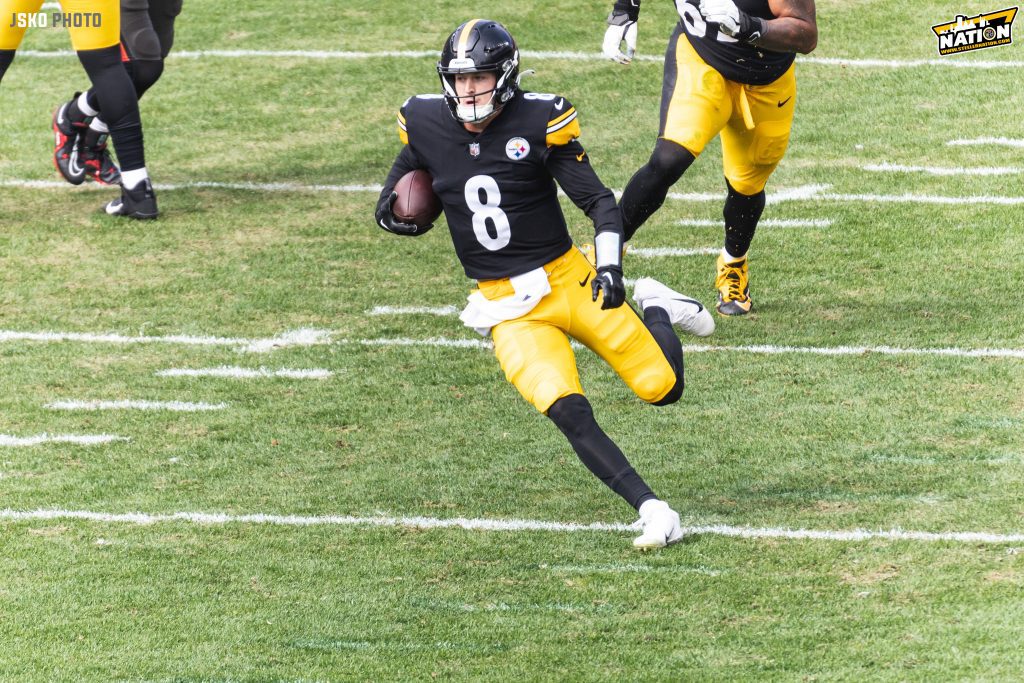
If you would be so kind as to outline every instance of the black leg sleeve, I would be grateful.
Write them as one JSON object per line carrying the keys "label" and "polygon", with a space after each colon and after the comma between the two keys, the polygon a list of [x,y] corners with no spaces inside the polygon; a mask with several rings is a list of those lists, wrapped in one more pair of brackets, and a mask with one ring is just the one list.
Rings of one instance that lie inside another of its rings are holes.
{"label": "black leg sleeve", "polygon": [[133,84],[121,62],[120,46],[116,45],[96,50],[79,51],[78,56],[92,83],[99,101],[103,119],[108,126],[123,171],[137,170],[145,166],[142,129],[137,97]]}
{"label": "black leg sleeve", "polygon": [[662,205],[671,186],[675,184],[695,159],[693,154],[679,144],[663,139],[659,139],[648,163],[637,171],[626,186],[620,201],[623,216],[624,238],[628,241],[642,224]]}
{"label": "black leg sleeve", "polygon": [[16,52],[15,50],[0,50],[0,82],[2,79],[13,60]]}
{"label": "black leg sleeve", "polygon": [[597,424],[590,405],[586,398],[578,393],[557,400],[549,409],[547,415],[564,434],[585,466],[604,483],[636,509],[645,501],[656,497],[649,487],[635,471],[622,452]]}
{"label": "black leg sleeve", "polygon": [[746,254],[752,241],[757,225],[765,206],[765,194],[764,190],[754,195],[743,195],[738,192],[726,181],[728,193],[723,211],[725,222],[725,240],[724,245],[729,254],[736,256],[741,256]]}
{"label": "black leg sleeve", "polygon": [[678,401],[682,395],[684,388],[684,363],[682,345],[674,329],[668,312],[659,306],[649,306],[644,312],[644,323],[655,339],[673,370],[676,377],[676,383],[666,396],[652,405],[661,406],[669,405]]}

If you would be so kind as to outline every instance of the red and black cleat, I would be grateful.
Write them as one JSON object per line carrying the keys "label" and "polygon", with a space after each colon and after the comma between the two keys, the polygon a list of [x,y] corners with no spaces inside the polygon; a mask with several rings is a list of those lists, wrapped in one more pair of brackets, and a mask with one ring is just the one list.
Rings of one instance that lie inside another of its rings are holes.
{"label": "red and black cleat", "polygon": [[118,167],[112,159],[107,144],[108,134],[104,133],[99,135],[95,143],[90,146],[86,143],[91,141],[92,136],[88,134],[81,136],[82,143],[79,147],[79,159],[85,170],[86,175],[101,185],[121,185],[121,174]]}
{"label": "red and black cleat", "polygon": [[67,109],[71,102],[66,102],[55,111],[52,124],[55,137],[54,165],[63,178],[68,182],[74,185],[79,185],[85,180],[86,170],[79,158],[79,138],[86,130],[85,124],[74,123],[67,116]]}

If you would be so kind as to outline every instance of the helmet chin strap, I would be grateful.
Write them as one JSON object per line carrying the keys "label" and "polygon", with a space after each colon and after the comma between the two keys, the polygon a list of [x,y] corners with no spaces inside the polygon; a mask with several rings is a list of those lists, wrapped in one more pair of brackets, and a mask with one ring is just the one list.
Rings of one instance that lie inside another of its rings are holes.
{"label": "helmet chin strap", "polygon": [[485,104],[462,104],[461,101],[456,105],[456,111],[458,119],[464,123],[479,123],[491,117],[495,113],[494,102],[497,90],[491,92],[491,99]]}

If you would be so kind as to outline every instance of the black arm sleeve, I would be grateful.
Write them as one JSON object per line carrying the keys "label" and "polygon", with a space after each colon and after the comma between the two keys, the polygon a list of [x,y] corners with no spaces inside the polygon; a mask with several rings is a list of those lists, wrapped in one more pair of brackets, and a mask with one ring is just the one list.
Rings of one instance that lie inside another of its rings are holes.
{"label": "black arm sleeve", "polygon": [[390,171],[385,181],[383,189],[378,199],[377,206],[388,199],[393,191],[399,179],[407,173],[418,168],[424,168],[409,145],[403,145],[402,149],[396,158]]}
{"label": "black arm sleeve", "polygon": [[590,164],[585,151],[578,141],[574,140],[567,144],[550,147],[545,162],[549,171],[571,200],[591,219],[595,227],[595,234],[607,231],[623,234],[622,217],[613,193],[603,184]]}

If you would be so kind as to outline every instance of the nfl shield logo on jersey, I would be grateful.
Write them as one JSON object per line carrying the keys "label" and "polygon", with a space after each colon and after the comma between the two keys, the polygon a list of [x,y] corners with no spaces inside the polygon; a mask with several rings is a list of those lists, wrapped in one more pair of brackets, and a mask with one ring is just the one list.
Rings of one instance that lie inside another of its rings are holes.
{"label": "nfl shield logo on jersey", "polygon": [[520,160],[524,158],[529,154],[530,148],[529,144],[524,138],[516,137],[509,140],[506,145],[506,153],[509,158],[513,160]]}
{"label": "nfl shield logo on jersey", "polygon": [[468,147],[470,155],[475,158],[480,155],[480,144],[476,142],[472,142],[474,143],[470,143]]}

